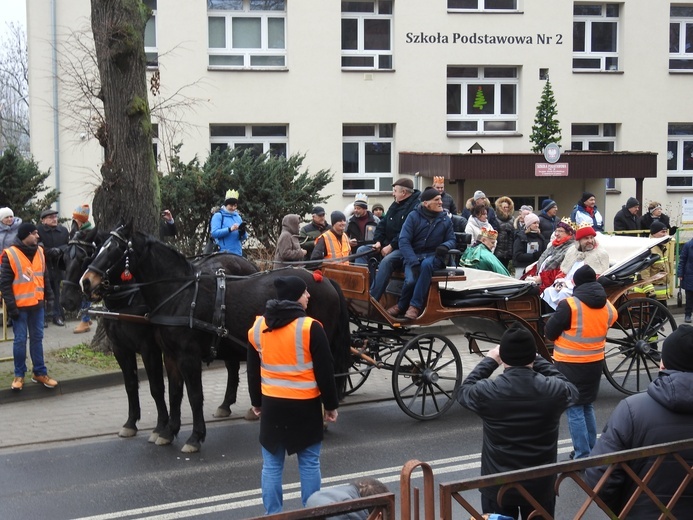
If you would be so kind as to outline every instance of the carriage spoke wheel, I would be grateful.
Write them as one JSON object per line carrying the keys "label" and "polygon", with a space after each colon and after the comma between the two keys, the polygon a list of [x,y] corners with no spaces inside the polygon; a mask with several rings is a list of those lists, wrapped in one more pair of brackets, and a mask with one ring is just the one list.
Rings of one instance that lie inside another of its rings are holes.
{"label": "carriage spoke wheel", "polygon": [[[351,395],[365,383],[369,376],[371,371],[375,367],[358,356],[352,354],[352,364],[347,373],[346,386],[345,395]],[[374,354],[371,349],[367,349],[363,352],[377,360],[377,354]]]}
{"label": "carriage spoke wheel", "polygon": [[661,347],[664,340],[678,326],[666,306],[653,299],[647,298],[637,298],[627,301],[618,308],[618,321],[607,333],[605,352],[604,373],[610,383],[618,390],[629,395],[645,391],[650,382],[658,376]]}
{"label": "carriage spoke wheel", "polygon": [[400,408],[410,417],[420,420],[429,420],[438,417],[453,405],[462,377],[462,363],[458,350],[448,338],[437,334],[423,334],[413,338],[400,351],[395,361],[392,378],[393,393]]}

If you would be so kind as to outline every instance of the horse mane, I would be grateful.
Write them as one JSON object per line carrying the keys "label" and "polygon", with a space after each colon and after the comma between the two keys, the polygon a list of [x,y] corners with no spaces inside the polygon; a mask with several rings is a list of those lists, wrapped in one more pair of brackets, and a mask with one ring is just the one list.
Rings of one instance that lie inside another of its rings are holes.
{"label": "horse mane", "polygon": [[188,273],[193,273],[195,269],[192,263],[180,252],[168,244],[161,241],[152,235],[139,231],[135,231],[132,235],[133,240],[141,241],[143,245],[142,255],[152,254],[165,262],[176,263],[184,267]]}

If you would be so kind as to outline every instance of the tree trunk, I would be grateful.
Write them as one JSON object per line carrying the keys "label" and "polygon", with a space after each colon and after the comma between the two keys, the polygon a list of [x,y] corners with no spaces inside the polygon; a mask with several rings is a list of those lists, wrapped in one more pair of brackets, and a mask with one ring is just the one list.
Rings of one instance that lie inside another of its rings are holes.
{"label": "tree trunk", "polygon": [[93,203],[94,222],[101,228],[112,229],[120,223],[121,219],[126,223],[132,221],[134,229],[155,235],[158,229],[160,205],[160,195],[152,144],[152,129],[147,94],[146,67],[144,48],[144,30],[150,11],[140,0],[91,0],[92,14],[92,27],[101,86],[100,96],[104,109],[104,123],[98,132],[99,141],[104,150],[104,161],[101,168],[102,182],[96,191]]}

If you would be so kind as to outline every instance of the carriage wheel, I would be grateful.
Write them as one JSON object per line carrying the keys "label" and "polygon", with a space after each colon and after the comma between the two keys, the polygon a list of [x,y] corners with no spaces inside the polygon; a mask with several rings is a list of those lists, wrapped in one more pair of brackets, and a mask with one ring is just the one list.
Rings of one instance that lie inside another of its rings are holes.
{"label": "carriage wheel", "polygon": [[357,356],[352,356],[352,364],[347,373],[346,388],[345,395],[350,395],[360,388],[366,381],[371,371],[374,367],[367,363]]}
{"label": "carriage wheel", "polygon": [[650,382],[658,376],[661,347],[664,340],[678,326],[666,306],[653,299],[647,298],[637,298],[627,301],[618,308],[618,321],[609,331],[606,339],[604,373],[610,383],[618,390],[629,395],[645,391]]}
{"label": "carriage wheel", "polygon": [[402,347],[395,361],[392,379],[393,393],[400,408],[410,417],[420,420],[428,420],[436,418],[449,409],[453,404],[462,379],[462,362],[458,351],[454,344],[445,336],[430,333],[417,336]]}

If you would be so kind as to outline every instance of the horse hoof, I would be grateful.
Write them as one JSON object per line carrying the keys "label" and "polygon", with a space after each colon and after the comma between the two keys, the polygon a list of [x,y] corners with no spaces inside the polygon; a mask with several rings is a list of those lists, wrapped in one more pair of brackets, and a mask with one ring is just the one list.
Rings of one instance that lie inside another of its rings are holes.
{"label": "horse hoof", "polygon": [[181,450],[181,452],[186,453],[195,453],[199,452],[199,447],[193,446],[195,445],[185,444]]}
{"label": "horse hoof", "polygon": [[170,445],[172,441],[161,436],[160,436],[155,440],[155,444],[158,446],[163,446]]}
{"label": "horse hoof", "polygon": [[136,436],[138,430],[134,428],[124,427],[119,431],[118,436],[122,438],[130,438]]}
{"label": "horse hoof", "polygon": [[156,443],[160,436],[158,432],[152,432],[148,438],[148,442],[151,443]]}
{"label": "horse hoof", "polygon": [[259,420],[259,416],[255,414],[252,408],[250,408],[246,413],[244,417],[245,420],[250,421],[255,421]]}
{"label": "horse hoof", "polygon": [[213,415],[213,417],[218,418],[225,418],[229,417],[232,413],[230,409],[231,408],[227,409],[222,407],[218,407]]}

